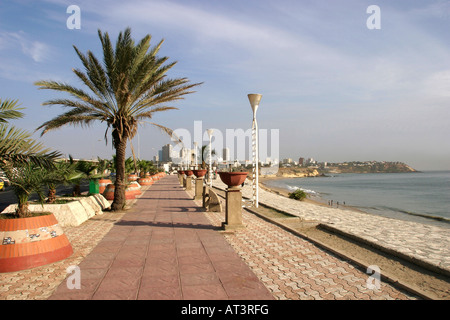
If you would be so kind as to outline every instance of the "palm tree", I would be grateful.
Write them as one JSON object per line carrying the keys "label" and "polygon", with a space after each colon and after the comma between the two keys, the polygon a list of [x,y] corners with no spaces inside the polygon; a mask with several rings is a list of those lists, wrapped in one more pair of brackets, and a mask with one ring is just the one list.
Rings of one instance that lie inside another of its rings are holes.
{"label": "palm tree", "polygon": [[54,168],[50,169],[43,169],[43,183],[48,186],[48,190],[47,203],[53,204],[56,200],[56,189],[58,185],[66,185],[77,181],[85,175],[82,172],[78,171],[75,163],[71,162],[61,161],[57,161]]}
{"label": "palm tree", "polygon": [[42,204],[43,202],[44,196],[42,188],[43,182],[43,169],[30,162],[24,162],[26,163],[21,163],[13,168],[8,166],[5,171],[10,181],[14,193],[17,198],[18,204],[15,214],[16,217],[21,218],[29,217],[31,213],[28,208],[28,199],[33,193],[37,193]]}
{"label": "palm tree", "polygon": [[32,162],[34,165],[52,167],[54,160],[61,155],[57,152],[50,152],[50,150],[45,148],[42,143],[35,141],[28,132],[9,125],[7,122],[11,119],[15,119],[23,117],[22,108],[18,108],[17,100],[8,100],[2,101],[0,98],[0,169],[6,171],[7,166],[13,167],[16,165]]}
{"label": "palm tree", "polygon": [[[165,64],[169,57],[158,57],[157,54],[163,42],[162,40],[155,47],[150,47],[151,36],[147,35],[136,44],[131,37],[131,30],[128,28],[120,33],[114,48],[107,33],[98,32],[103,51],[103,65],[90,50],[85,55],[73,46],[84,67],[85,72],[77,69],[72,70],[89,90],[80,89],[65,83],[53,81],[40,81],[35,83],[39,88],[65,92],[71,95],[73,99],[56,99],[45,102],[44,105],[58,105],[69,108],[70,110],[44,123],[38,129],[43,129],[42,134],[68,124],[75,125],[89,125],[95,121],[105,122],[108,126],[104,136],[106,140],[108,129],[112,130],[112,142],[116,152],[116,175],[114,199],[111,210],[121,210],[125,204],[125,164],[127,141],[132,139],[137,133],[138,125],[144,120],[151,119],[155,113],[178,108],[165,105],[169,102],[182,99],[185,94],[193,93],[189,90],[201,83],[190,84],[187,78],[168,79],[166,74],[177,62]],[[171,129],[155,123],[149,122],[169,135],[173,133]]]}

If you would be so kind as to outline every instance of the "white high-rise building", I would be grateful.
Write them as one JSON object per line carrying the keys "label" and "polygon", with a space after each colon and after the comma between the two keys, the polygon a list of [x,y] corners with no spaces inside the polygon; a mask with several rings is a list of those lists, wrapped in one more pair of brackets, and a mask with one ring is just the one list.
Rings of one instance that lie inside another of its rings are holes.
{"label": "white high-rise building", "polygon": [[222,154],[224,163],[225,162],[231,161],[230,160],[230,149],[228,148],[223,148],[223,152]]}
{"label": "white high-rise building", "polygon": [[172,150],[173,146],[171,144],[167,144],[162,147],[162,156],[161,161],[164,162],[171,162],[172,160],[172,155],[173,151]]}

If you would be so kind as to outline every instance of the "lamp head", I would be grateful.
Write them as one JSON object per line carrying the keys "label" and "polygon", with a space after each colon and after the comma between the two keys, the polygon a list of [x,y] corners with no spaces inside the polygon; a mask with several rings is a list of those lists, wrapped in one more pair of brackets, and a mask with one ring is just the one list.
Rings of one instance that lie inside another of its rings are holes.
{"label": "lamp head", "polygon": [[261,100],[262,96],[261,94],[248,94],[248,98],[250,102],[254,114],[255,116],[258,107]]}
{"label": "lamp head", "polygon": [[213,134],[214,129],[213,131],[213,129],[208,129],[207,132],[210,138]]}

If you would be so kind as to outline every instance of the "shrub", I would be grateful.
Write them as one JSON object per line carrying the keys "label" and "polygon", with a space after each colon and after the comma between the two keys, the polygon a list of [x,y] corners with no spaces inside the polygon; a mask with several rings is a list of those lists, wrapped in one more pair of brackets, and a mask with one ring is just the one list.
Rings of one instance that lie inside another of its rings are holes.
{"label": "shrub", "polygon": [[291,193],[289,193],[289,198],[297,200],[302,201],[307,197],[307,193],[304,191],[300,189],[298,189]]}

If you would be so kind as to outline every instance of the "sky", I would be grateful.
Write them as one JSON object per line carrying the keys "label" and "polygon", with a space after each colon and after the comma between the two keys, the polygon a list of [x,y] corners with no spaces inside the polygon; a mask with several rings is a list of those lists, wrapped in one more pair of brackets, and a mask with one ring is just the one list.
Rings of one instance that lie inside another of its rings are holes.
{"label": "sky", "polygon": [[[194,132],[194,121],[201,121],[202,133],[210,127],[223,134],[228,129],[250,129],[252,124],[252,112],[247,96],[250,92],[263,94],[257,113],[258,126],[263,130],[279,130],[279,158],[313,158],[318,161],[336,162],[353,161],[402,161],[419,170],[450,170],[450,1],[438,0],[310,0],[184,0],[108,1],[20,0],[14,1],[0,0],[0,99],[18,99],[26,116],[11,123],[32,133],[35,138],[50,148],[75,158],[110,157],[114,152],[110,139],[105,143],[106,124],[101,123],[85,128],[67,126],[40,136],[37,127],[64,111],[63,107],[41,105],[61,93],[38,89],[33,83],[39,80],[57,80],[82,87],[71,68],[83,68],[72,46],[84,52],[91,50],[101,61],[101,48],[98,31],[108,32],[114,43],[119,33],[129,26],[136,41],[151,33],[153,45],[164,40],[159,54],[178,62],[168,73],[168,77],[188,77],[192,83],[204,83],[194,93],[170,105],[179,108],[155,115],[153,121],[173,129],[185,129]],[[139,157],[150,160],[171,139],[152,126],[143,123],[133,144]],[[73,20],[75,11],[67,10],[73,4],[80,9],[79,29],[67,27]],[[367,11],[370,5],[376,5],[380,11]],[[198,143],[208,144],[207,138]]]}

